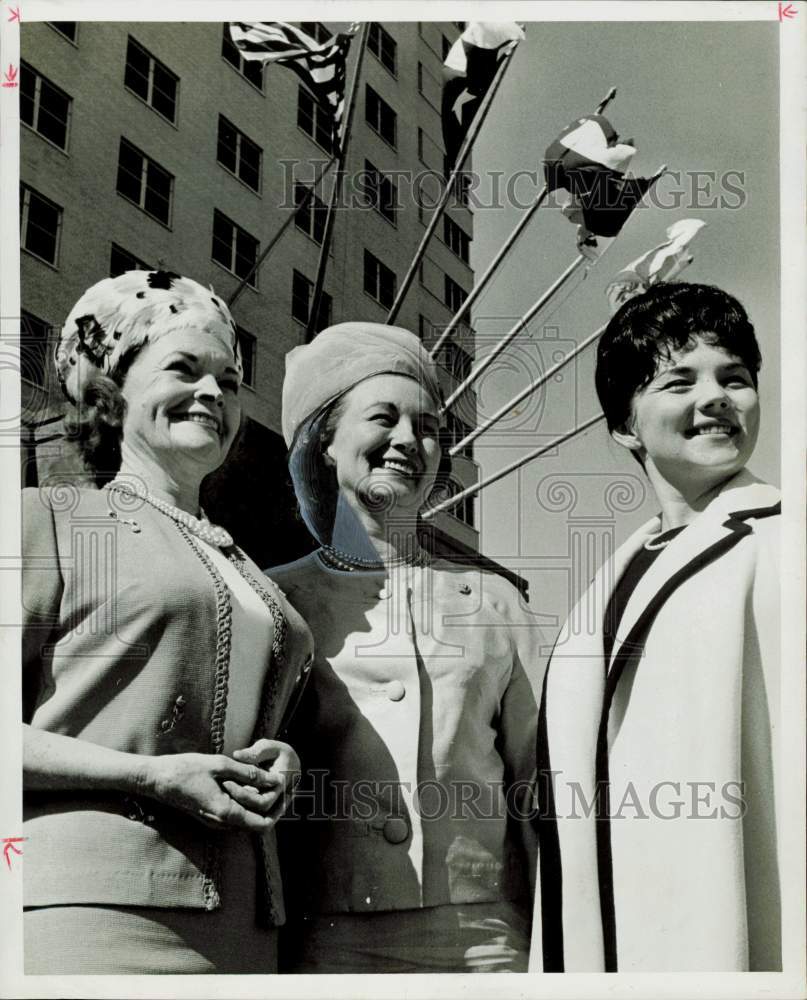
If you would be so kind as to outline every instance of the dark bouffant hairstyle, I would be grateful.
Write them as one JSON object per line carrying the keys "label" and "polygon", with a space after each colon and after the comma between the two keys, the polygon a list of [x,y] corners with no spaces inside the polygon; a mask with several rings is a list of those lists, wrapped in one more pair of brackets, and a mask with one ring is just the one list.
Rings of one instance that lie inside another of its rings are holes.
{"label": "dark bouffant hairstyle", "polygon": [[610,321],[598,344],[595,377],[596,391],[610,431],[620,428],[630,419],[633,396],[654,378],[660,361],[669,359],[672,351],[692,346],[697,336],[741,359],[749,371],[756,388],[761,356],[753,327],[742,304],[730,294],[714,286],[682,282],[671,284],[658,284],[623,304]]}
{"label": "dark bouffant hairstyle", "polygon": [[99,372],[90,379],[85,387],[81,398],[65,417],[66,438],[74,443],[97,486],[102,486],[113,479],[121,465],[121,438],[126,405],[121,389],[127,372],[138,352],[137,348],[122,356],[113,377]]}

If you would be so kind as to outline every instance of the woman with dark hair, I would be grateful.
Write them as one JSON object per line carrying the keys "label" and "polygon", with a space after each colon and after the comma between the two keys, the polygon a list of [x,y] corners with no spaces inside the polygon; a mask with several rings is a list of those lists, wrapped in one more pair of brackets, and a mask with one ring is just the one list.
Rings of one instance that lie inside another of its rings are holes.
{"label": "woman with dark hair", "polygon": [[23,503],[25,918],[25,965],[28,974],[271,972],[276,966],[275,929],[284,917],[273,828],[300,763],[291,747],[273,738],[311,657],[311,636],[303,622],[224,529],[209,523],[198,503],[201,479],[224,461],[239,427],[241,367],[236,327],[224,303],[188,277],[138,270],[101,281],[83,295],[64,324],[55,359],[64,392],[77,409],[72,429],[102,490],[58,486],[25,491]]}
{"label": "woman with dark hair", "polygon": [[[754,331],[739,301],[711,285],[681,284],[656,286],[624,304],[611,320],[598,345],[596,385],[611,436],[643,465],[662,512],[636,531],[602,568],[559,636],[545,678],[539,729],[539,773],[544,794],[541,844],[543,947],[546,971],[735,971],[781,969],[781,928],[774,787],[779,690],[779,492],[745,470],[756,443],[759,423],[757,377],[761,359]],[[575,633],[574,621],[597,622],[593,634]]]}
{"label": "woman with dark hair", "polygon": [[530,680],[538,683],[540,630],[520,606],[519,594],[509,582],[488,571],[432,557],[421,544],[419,514],[430,496],[440,464],[440,392],[435,367],[417,337],[404,329],[356,321],[329,328],[288,356],[283,395],[283,430],[290,447],[290,467],[302,515],[321,548],[307,557],[269,572],[312,628],[317,649],[311,679],[290,737],[303,758],[306,775],[295,802],[304,816],[281,825],[281,855],[295,914],[281,950],[289,972],[308,973],[526,971],[536,840],[530,821],[537,707]]}

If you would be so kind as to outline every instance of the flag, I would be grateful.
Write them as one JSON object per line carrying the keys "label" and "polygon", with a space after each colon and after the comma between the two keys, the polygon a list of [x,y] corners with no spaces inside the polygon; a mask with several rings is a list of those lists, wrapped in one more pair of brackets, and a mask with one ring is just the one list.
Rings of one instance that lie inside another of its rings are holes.
{"label": "flag", "polygon": [[524,39],[524,32],[516,22],[471,22],[465,29],[448,52],[443,66],[442,126],[446,158],[446,172],[453,170],[462,143],[495,75],[501,60],[512,44]]}
{"label": "flag", "polygon": [[329,112],[332,122],[332,136],[334,148],[339,148],[339,130],[344,111],[346,60],[351,38],[358,26],[353,26],[348,33],[340,33],[321,43],[294,25],[282,22],[236,22],[230,24],[230,36],[244,59],[285,65],[299,76],[321,106]]}
{"label": "flag", "polygon": [[562,188],[569,192],[571,200],[563,209],[566,216],[583,227],[586,232],[577,242],[590,245],[590,236],[614,237],[618,234],[627,218],[646,192],[653,178],[626,177],[625,173],[636,151],[631,141],[622,143],[609,121],[599,114],[580,118],[571,123],[546,150],[544,160],[545,181],[550,192]]}
{"label": "flag", "polygon": [[605,290],[613,313],[628,299],[645,291],[656,283],[672,280],[695,259],[689,252],[689,243],[707,223],[696,219],[681,219],[666,229],[667,239],[629,264],[618,273]]}

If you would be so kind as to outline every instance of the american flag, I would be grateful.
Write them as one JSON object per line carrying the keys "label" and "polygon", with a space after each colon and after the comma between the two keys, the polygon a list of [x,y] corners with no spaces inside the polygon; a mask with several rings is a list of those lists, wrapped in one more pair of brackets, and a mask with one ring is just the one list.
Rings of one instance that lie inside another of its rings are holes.
{"label": "american flag", "polygon": [[354,24],[348,33],[340,33],[321,43],[296,26],[282,22],[230,22],[231,39],[245,59],[286,65],[296,73],[313,94],[318,103],[328,111],[332,120],[332,138],[335,151],[339,149],[339,131],[344,110],[344,103],[347,54],[352,36],[359,26]]}

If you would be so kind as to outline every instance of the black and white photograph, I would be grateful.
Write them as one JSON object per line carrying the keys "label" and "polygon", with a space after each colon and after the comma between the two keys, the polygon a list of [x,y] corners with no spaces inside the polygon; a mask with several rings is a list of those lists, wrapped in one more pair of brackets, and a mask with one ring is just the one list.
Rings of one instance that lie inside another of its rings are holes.
{"label": "black and white photograph", "polygon": [[6,679],[2,733],[0,997],[18,997],[807,997],[805,877],[805,246],[804,81],[807,5],[789,2],[278,2],[3,0],[0,4],[0,285],[1,647]]}

